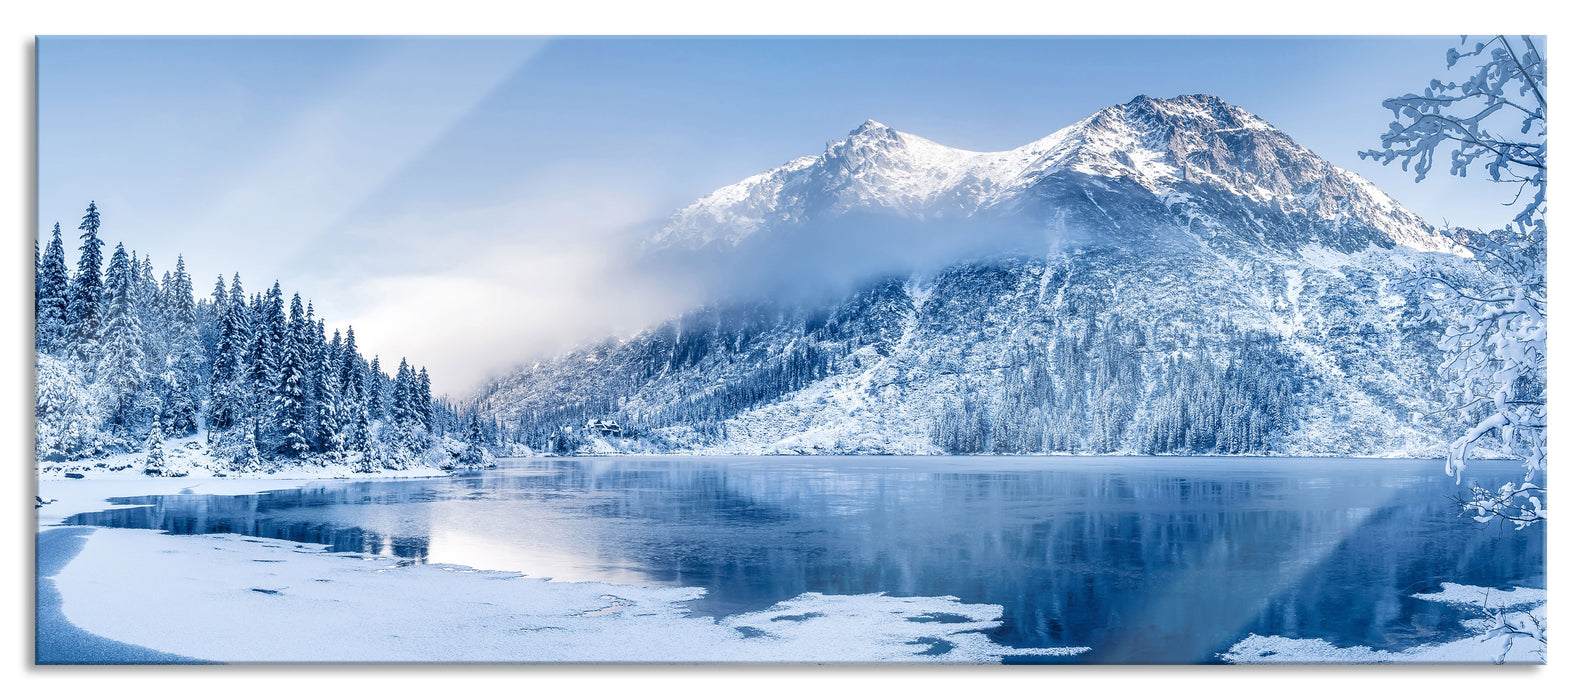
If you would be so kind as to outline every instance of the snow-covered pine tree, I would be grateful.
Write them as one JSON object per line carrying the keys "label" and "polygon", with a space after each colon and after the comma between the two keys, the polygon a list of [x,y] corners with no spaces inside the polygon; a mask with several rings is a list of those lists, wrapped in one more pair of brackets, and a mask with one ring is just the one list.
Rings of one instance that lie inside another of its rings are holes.
{"label": "snow-covered pine tree", "polygon": [[391,410],[391,422],[402,429],[409,428],[420,421],[415,405],[414,386],[414,377],[404,357],[400,361],[394,382]]}
{"label": "snow-covered pine tree", "polygon": [[102,310],[103,280],[101,276],[103,241],[98,237],[101,221],[95,202],[91,202],[78,229],[83,230],[76,274],[70,283],[67,320],[71,325],[70,350],[72,357],[91,364],[97,360],[98,348],[98,335],[102,325]]}
{"label": "snow-covered pine tree", "polygon": [[[162,341],[166,349],[169,361],[174,362],[175,357],[179,352],[179,343],[176,338],[177,331],[174,327],[175,301],[172,297],[175,295],[176,277],[172,270],[166,270],[159,281],[156,290],[156,298],[155,302],[158,306],[160,318],[164,321],[164,325],[159,327],[161,331]],[[191,305],[191,296],[189,287],[188,300]]]}
{"label": "snow-covered pine tree", "polygon": [[[207,425],[210,431],[231,429],[242,421],[245,397],[242,391],[243,360],[250,330],[242,284],[238,274],[235,274],[229,294],[223,299],[223,308],[219,310],[219,320],[217,338],[210,377]],[[216,294],[219,299],[218,284]]]}
{"label": "snow-covered pine tree", "polygon": [[146,254],[140,259],[134,250],[132,256],[136,281],[136,306],[141,326],[144,330],[144,351],[149,360],[149,372],[152,377],[160,377],[165,371],[171,352],[169,342],[169,324],[167,320],[165,306],[158,281],[155,276],[151,259]]}
{"label": "snow-covered pine tree", "polygon": [[267,342],[270,355],[277,363],[288,335],[288,324],[283,293],[280,285],[277,280],[265,295],[263,307],[264,319],[264,327],[268,332]]}
{"label": "snow-covered pine tree", "polygon": [[104,388],[111,410],[109,421],[113,432],[124,439],[138,429],[134,412],[138,395],[145,387],[148,380],[147,361],[144,351],[143,330],[136,305],[137,275],[123,246],[118,244],[106,273],[104,301],[103,328],[97,335],[101,340],[96,376],[98,384]]}
{"label": "snow-covered pine tree", "polygon": [[37,276],[37,296],[35,342],[38,352],[59,353],[64,351],[70,338],[71,329],[68,312],[68,300],[70,296],[70,286],[59,222],[54,225],[51,239],[39,264]]}
{"label": "snow-covered pine tree", "polygon": [[306,427],[307,400],[305,386],[307,341],[306,320],[300,296],[294,294],[285,336],[282,340],[280,351],[278,382],[273,398],[274,427],[280,436],[276,451],[288,457],[299,457],[310,450]]}
{"label": "snow-covered pine tree", "polygon": [[161,418],[164,424],[170,426],[169,434],[175,436],[191,435],[198,430],[199,403],[203,390],[197,369],[202,361],[197,353],[195,345],[186,345],[176,357],[170,375],[169,391],[162,404]]}
{"label": "snow-covered pine tree", "polygon": [[160,421],[156,418],[148,434],[145,443],[144,473],[155,476],[163,475],[166,463],[163,451],[163,443],[165,436]]}
{"label": "snow-covered pine tree", "polygon": [[339,329],[333,329],[330,333],[330,339],[327,346],[324,361],[324,371],[329,374],[333,374],[339,381],[339,372],[342,360],[343,340]]}
{"label": "snow-covered pine tree", "polygon": [[390,419],[392,429],[386,432],[391,435],[391,444],[398,451],[417,452],[423,448],[427,439],[423,425],[420,390],[418,375],[403,357],[400,363],[394,383],[391,402]]}
{"label": "snow-covered pine tree", "polygon": [[[207,391],[209,371],[212,367],[213,349],[217,340],[218,320],[215,307],[211,297],[194,294],[191,306],[193,320],[192,329],[193,344],[197,359],[196,370],[199,381],[195,388],[202,393],[195,396],[195,402],[200,404]],[[189,285],[193,285],[195,281],[189,275],[186,280]]]}
{"label": "snow-covered pine tree", "polygon": [[485,462],[483,447],[485,440],[478,417],[474,415],[471,419],[467,437],[467,447],[460,459],[462,464],[475,465]]}
{"label": "snow-covered pine tree", "polygon": [[204,300],[194,308],[197,319],[196,327],[205,365],[202,369],[205,390],[207,389],[209,377],[216,355],[216,350],[219,343],[220,328],[228,297],[223,275],[219,275],[209,299]]}
{"label": "snow-covered pine tree", "polygon": [[247,429],[243,438],[243,444],[245,448],[244,456],[240,462],[241,466],[252,468],[259,466],[262,461],[256,432],[250,429]]}
{"label": "snow-covered pine tree", "polygon": [[434,427],[434,416],[433,401],[431,391],[430,379],[425,366],[419,370],[415,384],[415,395],[416,411],[425,430],[432,431]]}
{"label": "snow-covered pine tree", "polygon": [[267,335],[268,331],[265,326],[267,314],[265,312],[263,295],[254,292],[246,305],[250,329],[249,342],[253,336],[261,332]]}
{"label": "snow-covered pine tree", "polygon": [[303,412],[304,418],[303,429],[311,451],[319,451],[319,446],[316,441],[319,404],[321,397],[320,378],[319,374],[322,370],[325,342],[321,326],[315,317],[312,301],[306,301],[302,331],[301,344],[304,361],[304,403]]}
{"label": "snow-covered pine tree", "polygon": [[342,400],[355,412],[355,407],[363,405],[366,401],[363,396],[364,374],[361,357],[357,348],[354,327],[348,326],[340,353],[338,366],[336,369],[342,391]]}
{"label": "snow-covered pine tree", "polygon": [[[345,423],[338,374],[334,369],[340,345],[340,337],[337,330],[330,342],[321,348],[318,361],[314,365],[315,369],[313,382],[316,388],[316,397],[313,424],[313,447],[319,451],[327,453],[337,453],[346,448]],[[322,339],[324,330],[321,319],[317,332]]]}
{"label": "snow-covered pine tree", "polygon": [[191,283],[182,257],[178,255],[175,271],[167,275],[161,290],[167,352],[169,356],[169,391],[164,397],[163,423],[170,435],[187,435],[197,431],[197,411],[204,393],[202,382],[203,355],[197,328],[197,315]]}
{"label": "snow-covered pine tree", "polygon": [[159,298],[159,303],[161,307],[161,312],[168,315],[171,304],[170,295],[174,286],[174,272],[170,270],[165,270],[158,284]]}
{"label": "snow-covered pine tree", "polygon": [[275,452],[280,440],[278,428],[274,423],[273,401],[278,381],[278,363],[271,340],[271,334],[266,313],[260,313],[246,348],[242,379],[246,397],[245,408],[246,419],[260,453],[267,454]]}
{"label": "snow-covered pine tree", "polygon": [[375,420],[383,419],[385,406],[384,395],[386,391],[385,377],[380,366],[380,358],[376,355],[372,360],[366,377],[365,390],[367,397],[367,406],[371,418]]}
{"label": "snow-covered pine tree", "polygon": [[77,459],[105,454],[109,441],[100,429],[99,406],[70,361],[50,354],[37,354],[35,370],[36,389],[35,424],[35,448],[38,459],[54,458]]}
{"label": "snow-covered pine tree", "polygon": [[370,449],[373,439],[370,417],[366,406],[358,406],[356,410],[356,418],[352,427],[351,433],[348,438],[346,446],[348,450],[367,453]]}

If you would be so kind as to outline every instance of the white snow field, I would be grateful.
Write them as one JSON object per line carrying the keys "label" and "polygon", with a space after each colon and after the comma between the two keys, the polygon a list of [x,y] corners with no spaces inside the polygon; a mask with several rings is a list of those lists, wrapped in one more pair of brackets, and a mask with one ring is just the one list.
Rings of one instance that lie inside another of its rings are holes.
{"label": "white snow field", "polygon": [[1014,655],[1071,656],[1087,648],[1014,649],[995,644],[984,633],[1000,625],[1000,606],[963,603],[953,597],[805,594],[763,610],[718,619],[690,616],[684,603],[705,594],[701,588],[655,588],[597,583],[567,583],[440,564],[416,564],[390,557],[326,552],[325,547],[234,535],[173,536],[150,531],[102,529],[92,531],[81,552],[54,577],[66,619],[84,631],[116,641],[196,659],[245,663],[365,662],[697,662],[936,663],[989,664]]}
{"label": "white snow field", "polygon": [[1546,590],[1518,587],[1508,591],[1446,582],[1440,592],[1415,594],[1415,598],[1446,603],[1467,611],[1471,617],[1461,623],[1474,633],[1450,642],[1423,645],[1397,652],[1373,649],[1365,646],[1338,647],[1322,639],[1294,639],[1276,636],[1251,635],[1220,655],[1223,660],[1237,664],[1457,664],[1534,664],[1546,662],[1546,649],[1532,636],[1487,635],[1494,624],[1486,614],[1509,617],[1513,622],[1530,624],[1540,635],[1547,632]]}

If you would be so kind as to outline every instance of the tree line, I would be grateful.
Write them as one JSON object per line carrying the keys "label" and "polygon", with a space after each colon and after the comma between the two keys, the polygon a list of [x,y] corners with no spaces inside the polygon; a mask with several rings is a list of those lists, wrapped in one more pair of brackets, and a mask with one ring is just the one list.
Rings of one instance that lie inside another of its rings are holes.
{"label": "tree line", "polygon": [[236,467],[249,468],[279,460],[347,459],[365,470],[403,467],[421,462],[483,461],[483,445],[499,445],[500,429],[433,397],[427,369],[401,358],[393,374],[358,350],[354,328],[331,329],[297,293],[288,302],[278,282],[262,293],[247,294],[239,274],[218,277],[209,298],[197,299],[183,258],[157,278],[152,261],[118,243],[105,264],[100,212],[91,202],[81,222],[75,274],[69,274],[61,228],[57,222],[42,256],[36,248],[37,453],[40,459],[76,459],[145,449],[151,466],[162,460],[160,441],[204,432],[213,454]]}

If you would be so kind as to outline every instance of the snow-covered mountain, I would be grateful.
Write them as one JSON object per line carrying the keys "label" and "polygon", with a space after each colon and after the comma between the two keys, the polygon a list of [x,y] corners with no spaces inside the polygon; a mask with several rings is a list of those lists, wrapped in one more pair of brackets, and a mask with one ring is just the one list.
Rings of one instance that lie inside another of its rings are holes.
{"label": "snow-covered mountain", "polygon": [[1454,244],[1361,177],[1328,163],[1257,116],[1209,95],[1135,99],[1016,149],[988,154],[951,148],[869,121],[825,149],[719,190],[680,211],[646,244],[653,255],[766,271],[787,255],[828,248],[831,265],[849,263],[851,240],[884,238],[875,249],[928,248],[948,257],[878,259],[858,283],[794,298],[740,292],[628,339],[611,340],[520,369],[481,388],[472,400],[489,414],[522,424],[526,439],[562,449],[746,452],[1225,452],[1392,454],[1429,452],[1441,442],[1443,427],[1430,418],[1440,394],[1432,374],[1438,326],[1419,319],[1418,299],[1395,286],[1427,259],[1454,259]]}
{"label": "snow-covered mountain", "polygon": [[[839,141],[831,141],[822,155],[803,157],[714,192],[679,212],[653,239],[656,245],[698,248],[714,244],[739,245],[753,237],[858,211],[892,212],[915,218],[969,217],[997,209],[1036,209],[1056,189],[1078,181],[1099,186],[1114,180],[1141,187],[1187,226],[1221,234],[1243,229],[1268,244],[1288,246],[1315,243],[1355,250],[1369,245],[1403,245],[1417,250],[1448,251],[1451,243],[1362,177],[1328,163],[1257,116],[1212,96],[1194,95],[1162,100],[1141,96],[1124,105],[1111,106],[1074,125],[1014,150],[985,153],[956,149],[868,121]],[[1236,210],[1226,211],[1212,205],[1225,197],[1236,198]]]}

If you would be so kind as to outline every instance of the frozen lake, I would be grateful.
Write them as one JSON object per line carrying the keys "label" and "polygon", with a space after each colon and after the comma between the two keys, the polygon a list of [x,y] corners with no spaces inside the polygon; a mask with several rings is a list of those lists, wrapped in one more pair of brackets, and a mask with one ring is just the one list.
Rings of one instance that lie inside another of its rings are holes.
{"label": "frozen lake", "polygon": [[[306,487],[245,496],[177,495],[114,499],[117,505],[143,505],[71,517],[67,524],[166,530],[176,534],[231,533],[330,545],[333,550],[374,553],[573,581],[707,588],[707,595],[689,604],[698,615],[719,616],[758,610],[804,593],[945,596],[1004,606],[1004,624],[989,637],[1012,647],[1088,646],[1094,651],[1078,657],[1032,657],[1036,662],[1205,663],[1251,633],[1395,650],[1466,636],[1466,611],[1409,596],[1449,583],[1545,588],[1544,529],[1516,533],[1459,516],[1440,461],[1265,458],[1075,457],[636,457],[507,460],[495,471],[433,479],[313,482]],[[1474,465],[1467,477],[1500,484],[1512,476],[1510,465]]]}

